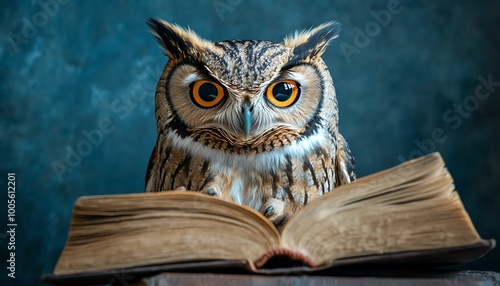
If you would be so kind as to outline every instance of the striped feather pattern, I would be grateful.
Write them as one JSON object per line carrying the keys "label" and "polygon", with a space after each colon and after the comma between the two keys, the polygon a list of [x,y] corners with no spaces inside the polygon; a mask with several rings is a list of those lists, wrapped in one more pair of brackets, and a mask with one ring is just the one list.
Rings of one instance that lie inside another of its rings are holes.
{"label": "striped feather pattern", "polygon": [[[346,141],[338,132],[338,113],[336,97],[332,79],[326,66],[320,57],[329,41],[337,36],[338,28],[334,23],[329,23],[287,39],[286,44],[263,41],[226,41],[213,43],[198,37],[194,33],[168,23],[151,21],[150,25],[170,58],[158,83],[155,102],[158,136],[146,173],[146,191],[153,192],[181,189],[201,192],[240,204],[244,204],[260,211],[277,225],[281,225],[296,211],[318,197],[332,190],[339,185],[355,180],[354,161]],[[215,81],[222,86],[227,94],[222,104],[209,109],[197,108],[191,101],[189,94],[190,85],[197,80]],[[281,109],[270,105],[265,98],[266,89],[272,83],[281,80],[293,80],[300,84],[300,97],[294,105]],[[243,104],[251,105],[253,119],[250,134],[244,134],[241,123]]]}

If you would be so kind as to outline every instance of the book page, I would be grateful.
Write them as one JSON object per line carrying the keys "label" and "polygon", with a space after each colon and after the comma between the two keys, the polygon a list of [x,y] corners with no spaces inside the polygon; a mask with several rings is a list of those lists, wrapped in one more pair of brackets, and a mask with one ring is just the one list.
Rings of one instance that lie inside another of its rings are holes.
{"label": "book page", "polygon": [[72,224],[66,246],[54,270],[55,275],[89,272],[108,269],[181,262],[226,259],[256,259],[265,253],[279,246],[279,234],[272,224],[259,213],[250,208],[229,203],[219,199],[193,192],[177,191],[168,192],[86,197],[79,199],[75,205]]}
{"label": "book page", "polygon": [[283,245],[312,257],[318,265],[340,258],[458,246],[479,242],[480,238],[470,220],[456,192],[451,178],[439,154],[435,153],[430,155],[411,161],[391,169],[362,178],[350,184],[337,188],[320,198],[312,202],[293,217],[286,226],[282,234]]}

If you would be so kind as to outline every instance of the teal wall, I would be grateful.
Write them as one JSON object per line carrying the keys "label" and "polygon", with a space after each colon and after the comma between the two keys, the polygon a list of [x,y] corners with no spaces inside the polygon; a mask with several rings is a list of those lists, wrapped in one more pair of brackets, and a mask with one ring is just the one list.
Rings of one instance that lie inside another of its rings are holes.
{"label": "teal wall", "polygon": [[[456,181],[456,186],[480,234],[486,238],[500,238],[500,129],[500,36],[499,31],[500,1],[409,1],[403,0],[371,1],[263,1],[235,0],[193,1],[73,1],[67,0],[3,1],[0,5],[1,46],[0,51],[0,177],[2,188],[0,238],[0,280],[16,284],[1,285],[35,285],[42,273],[51,272],[64,244],[74,201],[81,195],[142,192],[146,166],[155,141],[154,94],[155,84],[167,59],[147,29],[146,19],[157,16],[184,26],[189,26],[203,37],[213,40],[242,38],[280,41],[287,33],[333,20],[341,21],[345,27],[341,36],[333,42],[324,56],[335,81],[340,108],[340,129],[350,144],[357,161],[358,175],[365,175],[394,165],[422,154],[440,151]],[[16,280],[6,278],[6,259],[7,179],[7,172],[16,173]],[[465,268],[500,271],[500,250],[496,250]]]}

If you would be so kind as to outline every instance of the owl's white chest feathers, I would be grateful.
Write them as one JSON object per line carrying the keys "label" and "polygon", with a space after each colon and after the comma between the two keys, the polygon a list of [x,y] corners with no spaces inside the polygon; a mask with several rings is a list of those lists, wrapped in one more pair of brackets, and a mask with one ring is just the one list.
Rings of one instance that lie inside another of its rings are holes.
{"label": "owl's white chest feathers", "polygon": [[262,176],[268,175],[283,167],[286,161],[286,157],[296,158],[305,156],[314,151],[317,147],[327,144],[327,140],[322,129],[321,131],[307,138],[278,149],[260,153],[242,155],[229,153],[222,150],[213,149],[193,140],[190,137],[182,138],[172,133],[168,133],[168,138],[172,143],[174,148],[179,148],[186,151],[193,157],[202,158],[209,162],[211,172],[227,178],[228,186],[230,190],[230,200],[236,203],[246,205],[254,209],[259,210],[262,206],[262,198],[264,195],[259,184],[256,184]]}

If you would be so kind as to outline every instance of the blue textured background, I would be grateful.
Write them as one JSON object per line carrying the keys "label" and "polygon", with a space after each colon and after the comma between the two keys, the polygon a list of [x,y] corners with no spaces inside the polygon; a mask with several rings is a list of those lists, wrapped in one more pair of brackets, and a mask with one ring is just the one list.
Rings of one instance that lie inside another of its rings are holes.
{"label": "blue textured background", "polygon": [[[5,235],[6,213],[6,172],[16,172],[17,182],[16,281],[6,278],[6,238],[1,236],[0,280],[2,285],[34,285],[41,274],[51,271],[64,245],[74,201],[81,195],[143,192],[144,173],[156,136],[153,99],[155,83],[167,59],[147,30],[145,22],[148,17],[157,16],[193,29],[203,37],[213,40],[241,38],[279,41],[293,30],[308,28],[333,19],[341,21],[345,27],[341,37],[333,42],[324,56],[335,81],[340,107],[340,129],[352,147],[357,163],[358,174],[365,175],[397,164],[420,153],[441,152],[452,174],[465,205],[482,237],[500,239],[500,142],[499,86],[479,87],[480,94],[490,92],[489,98],[478,99],[476,88],[482,84],[480,77],[500,82],[500,36],[498,30],[500,15],[500,1],[490,1],[402,1],[383,26],[375,22],[376,15],[383,15],[393,1],[249,1],[245,0],[187,1],[82,1],[45,0],[38,1],[2,1],[0,13],[1,32],[0,59],[0,177],[2,189],[0,228]],[[464,268],[500,271],[500,249],[469,265]],[[85,133],[100,128],[110,131],[93,143],[86,143]],[[70,148],[89,152],[78,161],[66,161]],[[57,176],[53,167],[59,164],[69,166]],[[370,35],[363,39],[359,38],[359,31]]]}

